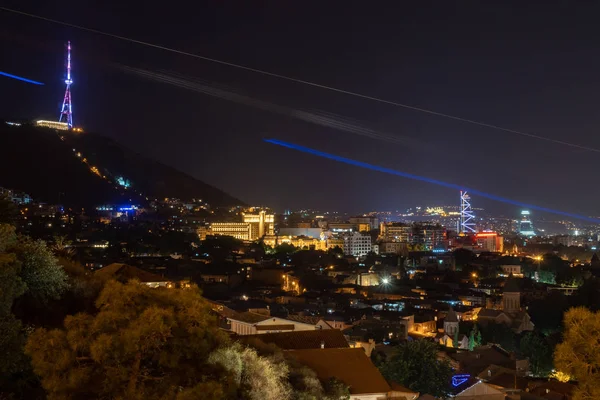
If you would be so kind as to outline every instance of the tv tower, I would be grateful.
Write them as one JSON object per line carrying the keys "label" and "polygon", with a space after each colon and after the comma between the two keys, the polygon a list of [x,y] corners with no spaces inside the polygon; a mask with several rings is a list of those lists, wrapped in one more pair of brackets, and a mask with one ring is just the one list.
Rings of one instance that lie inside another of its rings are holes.
{"label": "tv tower", "polygon": [[70,87],[73,82],[71,78],[71,49],[70,40],[67,43],[67,73],[65,81],[66,87],[63,103],[59,118],[59,122],[66,122],[70,130],[73,126],[72,113],[71,92]]}

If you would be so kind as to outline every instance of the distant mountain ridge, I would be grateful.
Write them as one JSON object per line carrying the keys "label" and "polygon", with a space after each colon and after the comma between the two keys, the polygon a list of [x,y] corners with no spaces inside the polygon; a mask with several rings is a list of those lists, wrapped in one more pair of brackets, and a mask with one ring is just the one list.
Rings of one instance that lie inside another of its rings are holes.
{"label": "distant mountain ridge", "polygon": [[[37,200],[50,203],[81,207],[88,207],[103,204],[144,203],[148,199],[178,198],[184,200],[200,199],[212,206],[242,205],[243,202],[216,188],[171,167],[143,156],[106,137],[91,133],[80,133],[57,131],[28,125],[10,126],[0,121],[0,186],[27,193]],[[130,188],[124,189],[123,184],[129,184]]]}

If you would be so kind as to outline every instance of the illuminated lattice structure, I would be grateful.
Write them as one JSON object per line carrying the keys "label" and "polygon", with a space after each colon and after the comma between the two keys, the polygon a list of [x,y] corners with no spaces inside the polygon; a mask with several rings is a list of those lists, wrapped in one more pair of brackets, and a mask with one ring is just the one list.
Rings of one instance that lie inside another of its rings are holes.
{"label": "illuminated lattice structure", "polygon": [[470,202],[470,197],[466,191],[460,191],[460,197],[461,201],[460,208],[460,215],[459,234],[466,235],[476,233],[475,224],[474,220],[475,216],[472,210]]}
{"label": "illuminated lattice structure", "polygon": [[67,44],[67,73],[65,81],[66,89],[62,106],[59,118],[59,122],[66,123],[69,129],[73,128],[72,111],[71,94],[70,87],[73,82],[71,78],[71,47],[70,40]]}

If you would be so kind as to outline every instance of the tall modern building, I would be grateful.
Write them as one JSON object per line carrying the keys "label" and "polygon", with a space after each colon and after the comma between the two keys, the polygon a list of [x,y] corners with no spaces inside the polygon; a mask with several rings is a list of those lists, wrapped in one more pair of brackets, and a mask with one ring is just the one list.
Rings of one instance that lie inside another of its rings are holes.
{"label": "tall modern building", "polygon": [[344,242],[343,249],[345,254],[359,257],[367,255],[372,249],[371,240],[371,236],[367,234],[363,234],[359,232],[354,232],[350,233],[344,234],[342,238]]}
{"label": "tall modern building", "polygon": [[251,234],[252,240],[257,240],[261,238],[266,235],[274,235],[274,224],[275,218],[274,214],[267,214],[267,210],[258,210],[258,213],[254,212],[246,213],[243,214],[243,222],[250,224],[251,228]]}
{"label": "tall modern building", "polygon": [[410,243],[413,233],[413,227],[409,225],[403,223],[389,222],[382,222],[380,225],[380,237],[387,241],[395,241],[405,243]]}
{"label": "tall modern building", "polygon": [[521,219],[518,223],[518,231],[521,235],[528,236],[535,236],[535,232],[533,226],[533,225],[530,219],[530,212],[527,210],[522,210],[521,213]]}
{"label": "tall modern building", "polygon": [[484,231],[476,234],[475,236],[477,243],[479,247],[482,251],[494,252],[498,252],[502,253],[503,249],[504,239],[495,232],[491,231]]}

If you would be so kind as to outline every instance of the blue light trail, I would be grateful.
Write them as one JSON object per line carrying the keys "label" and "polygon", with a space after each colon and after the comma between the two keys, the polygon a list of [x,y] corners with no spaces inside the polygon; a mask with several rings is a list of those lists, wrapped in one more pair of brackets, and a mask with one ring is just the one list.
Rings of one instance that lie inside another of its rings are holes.
{"label": "blue light trail", "polygon": [[534,205],[491,194],[459,185],[409,173],[399,171],[343,157],[298,145],[274,139],[264,139],[265,142],[292,149],[351,165],[406,178],[434,184],[451,189],[467,191],[471,194],[524,208],[531,209],[563,216],[595,223],[600,223],[600,219],[585,216]]}
{"label": "blue light trail", "polygon": [[0,71],[0,75],[8,77],[14,79],[37,85],[44,85],[44,83],[32,80],[22,77],[10,74]]}

